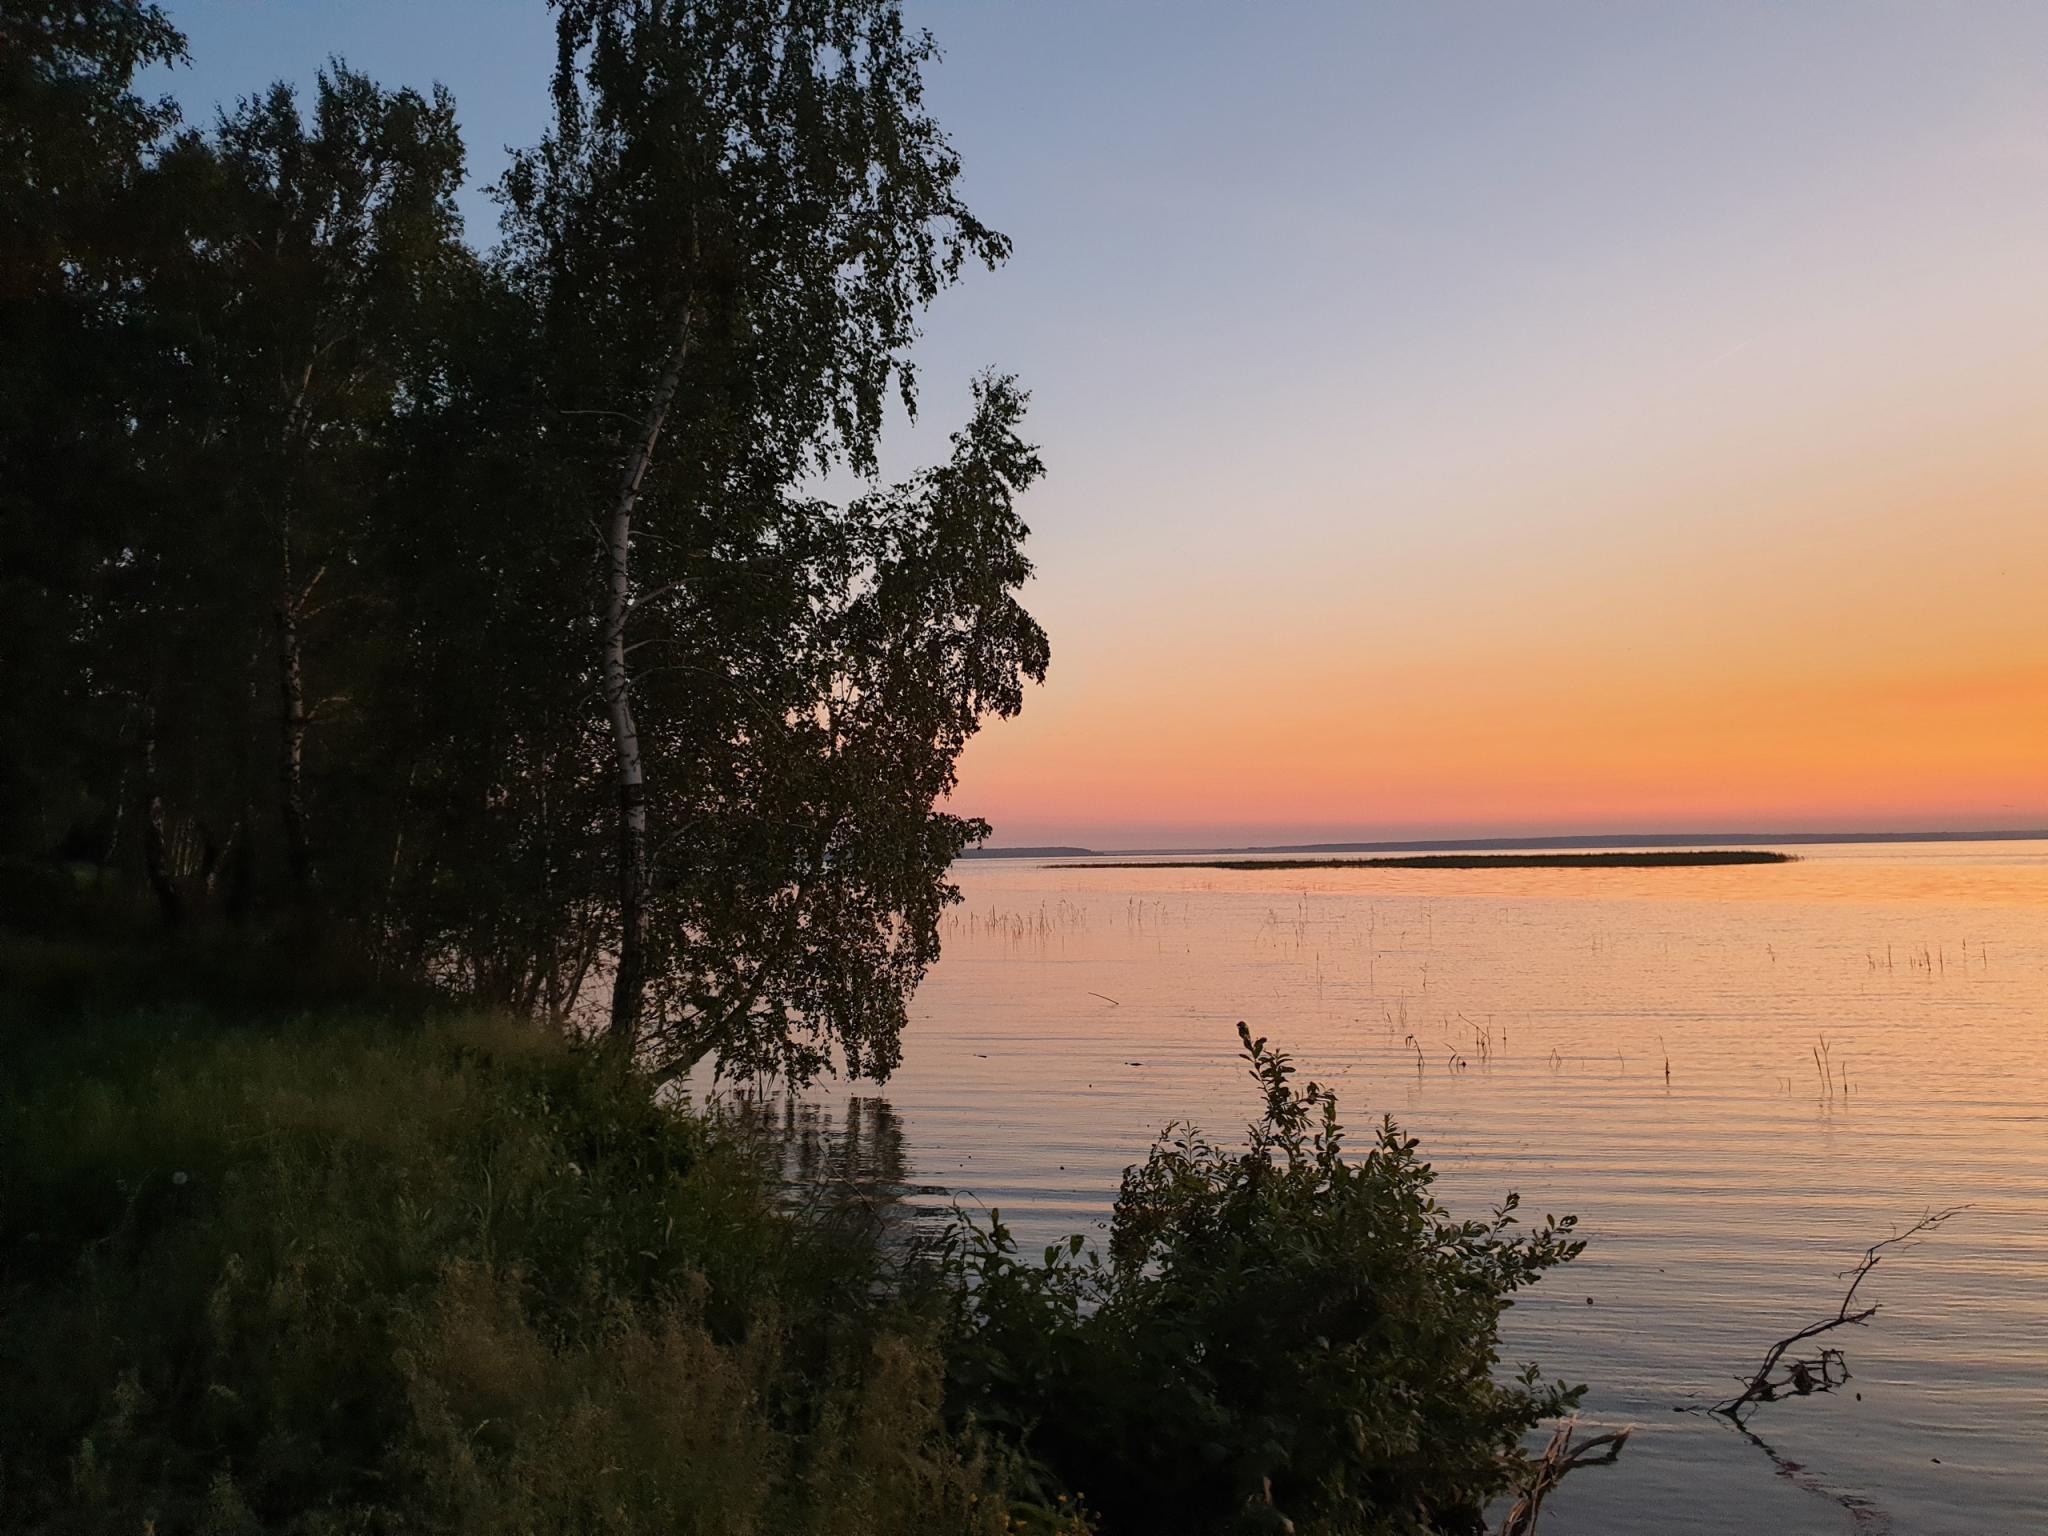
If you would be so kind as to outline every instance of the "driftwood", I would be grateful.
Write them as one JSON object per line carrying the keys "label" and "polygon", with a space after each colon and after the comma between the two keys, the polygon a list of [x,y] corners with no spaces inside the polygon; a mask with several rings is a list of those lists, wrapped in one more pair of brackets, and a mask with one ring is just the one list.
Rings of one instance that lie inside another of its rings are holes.
{"label": "driftwood", "polygon": [[1806,1396],[1835,1390],[1850,1378],[1842,1351],[1823,1344],[1812,1354],[1793,1354],[1798,1346],[1841,1327],[1866,1323],[1880,1308],[1876,1302],[1855,1310],[1858,1289],[1890,1249],[1911,1246],[1970,1207],[1965,1205],[1927,1211],[1914,1224],[1867,1248],[1860,1264],[1839,1274],[1850,1282],[1835,1314],[1774,1342],[1753,1374],[1736,1378],[1742,1390],[1734,1396],[1708,1406],[1706,1410],[1741,1425],[1756,1408],[1787,1396]]}
{"label": "driftwood", "polygon": [[1542,1457],[1536,1463],[1500,1527],[1500,1536],[1534,1536],[1545,1500],[1567,1474],[1584,1466],[1613,1464],[1634,1430],[1631,1426],[1576,1441],[1577,1419],[1563,1420]]}

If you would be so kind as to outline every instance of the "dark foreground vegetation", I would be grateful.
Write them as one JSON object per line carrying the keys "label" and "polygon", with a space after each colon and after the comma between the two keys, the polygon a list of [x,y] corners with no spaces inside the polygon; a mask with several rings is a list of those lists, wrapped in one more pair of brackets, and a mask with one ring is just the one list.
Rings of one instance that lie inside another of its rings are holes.
{"label": "dark foreground vegetation", "polygon": [[1154,860],[1061,865],[1055,868],[1108,868],[1288,870],[1362,868],[1435,869],[1473,870],[1495,868],[1651,868],[1773,864],[1793,862],[1797,856],[1775,851],[1731,850],[1672,851],[1633,852],[1449,854],[1359,858]]}
{"label": "dark foreground vegetation", "polygon": [[405,1002],[295,1004],[303,977],[254,962],[186,975],[185,1000],[150,1006],[137,998],[168,989],[160,951],[11,938],[0,959],[8,999],[0,1128],[0,1528],[23,1533],[660,1532],[1464,1532],[1528,1474],[1524,1432],[1576,1400],[1563,1386],[1498,1376],[1496,1324],[1514,1293],[1578,1251],[1568,1223],[1455,1222],[1430,1199],[1431,1170],[1390,1123],[1347,1148],[1332,1101],[1262,1041],[1244,1040],[1262,1103],[1245,1142],[1225,1146],[1175,1127],[1126,1175],[1105,1254],[1080,1240],[1025,1256],[994,1213],[922,1242],[862,1200],[780,1187],[780,1155],[748,1120],[667,1102],[629,1062],[519,1017],[425,1012]]}

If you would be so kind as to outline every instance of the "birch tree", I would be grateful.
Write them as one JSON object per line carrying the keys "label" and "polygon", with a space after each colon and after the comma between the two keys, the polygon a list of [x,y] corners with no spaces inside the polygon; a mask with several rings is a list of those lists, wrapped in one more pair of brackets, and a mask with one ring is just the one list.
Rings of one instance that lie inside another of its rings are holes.
{"label": "birch tree", "polygon": [[306,787],[307,736],[321,708],[307,693],[305,638],[323,603],[356,596],[342,592],[367,520],[374,483],[363,468],[393,407],[403,352],[425,287],[460,256],[454,197],[465,163],[447,92],[388,91],[339,63],[319,74],[309,114],[286,85],[245,100],[221,121],[210,146],[218,167],[220,216],[199,240],[208,298],[198,323],[213,388],[234,425],[235,481],[243,508],[267,543],[277,729],[275,795],[290,882],[304,900],[314,879],[315,851]]}
{"label": "birch tree", "polygon": [[311,734],[336,722],[359,692],[344,653],[380,606],[363,558],[383,525],[400,514],[382,495],[405,355],[415,344],[422,296],[445,267],[466,263],[452,201],[463,158],[446,93],[388,91],[339,63],[320,74],[309,104],[284,85],[242,100],[208,132],[186,130],[159,146],[133,199],[121,318],[123,373],[117,453],[128,475],[88,602],[80,603],[96,685],[125,702],[127,753],[137,761],[147,874],[167,919],[216,905],[248,906],[261,841],[303,919],[310,908],[316,865]]}
{"label": "birch tree", "polygon": [[[935,54],[930,37],[908,30],[893,0],[712,0],[559,0],[554,127],[540,147],[518,159],[502,187],[512,259],[543,310],[553,364],[549,429],[592,467],[585,516],[598,549],[595,668],[612,744],[617,795],[617,937],[610,1018],[613,1035],[628,1049],[640,1039],[649,980],[649,901],[655,885],[652,762],[634,666],[637,622],[654,602],[706,579],[692,564],[721,512],[766,505],[804,474],[842,462],[869,473],[890,388],[914,409],[916,384],[907,353],[921,308],[972,259],[994,265],[1008,248],[957,196],[958,159],[923,106],[921,72]],[[649,580],[646,548],[662,539],[683,558],[670,580]]]}

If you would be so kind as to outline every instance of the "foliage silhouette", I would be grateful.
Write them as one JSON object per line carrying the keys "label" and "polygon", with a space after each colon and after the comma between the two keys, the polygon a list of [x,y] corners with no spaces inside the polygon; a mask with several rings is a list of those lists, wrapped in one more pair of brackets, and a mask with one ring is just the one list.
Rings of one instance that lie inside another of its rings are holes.
{"label": "foliage silhouette", "polygon": [[943,1248],[957,1309],[948,1357],[951,1410],[1017,1436],[1048,1483],[1081,1490],[1109,1532],[1467,1532],[1481,1529],[1483,1507],[1526,1475],[1525,1432],[1573,1407],[1584,1389],[1543,1381],[1533,1364],[1507,1382],[1496,1377],[1498,1320],[1515,1293],[1582,1251],[1569,1215],[1518,1233],[1514,1194],[1486,1221],[1454,1221],[1430,1195],[1434,1172],[1390,1120],[1382,1120],[1363,1156],[1348,1156],[1334,1093],[1313,1083],[1299,1087],[1291,1058],[1238,1025],[1245,1058],[1264,1105],[1242,1148],[1218,1145],[1188,1126],[1171,1127],[1122,1181],[1105,1259],[1078,1235],[1029,1263],[996,1212],[985,1226],[960,1213]]}
{"label": "foliage silhouette", "polygon": [[[99,0],[85,6],[9,5],[0,63],[6,346],[0,360],[0,662],[0,864],[75,863],[153,896],[165,924],[350,953],[371,971],[566,1023],[612,1018],[616,1040],[671,1074],[712,1053],[730,1069],[885,1076],[897,1061],[905,998],[935,954],[951,859],[988,828],[944,805],[961,749],[987,716],[1014,714],[1048,663],[1047,639],[1017,598],[1030,573],[1018,500],[1043,471],[1023,432],[1026,393],[999,372],[978,381],[947,460],[888,487],[876,477],[885,403],[916,404],[912,349],[922,308],[969,266],[997,264],[1009,249],[958,197],[959,161],[922,100],[935,45],[886,0],[781,6],[560,0],[553,126],[499,184],[503,240],[489,252],[467,244],[453,199],[465,167],[454,102],[444,90],[388,89],[336,60],[303,100],[282,84],[243,99],[204,130],[133,93],[136,70],[182,55],[183,39],[154,6]],[[835,465],[859,483],[834,501],[816,489]]]}

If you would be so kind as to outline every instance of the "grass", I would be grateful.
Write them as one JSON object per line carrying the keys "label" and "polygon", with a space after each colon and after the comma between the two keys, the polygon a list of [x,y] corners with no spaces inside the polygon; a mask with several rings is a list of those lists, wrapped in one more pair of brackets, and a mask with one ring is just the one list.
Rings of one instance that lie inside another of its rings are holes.
{"label": "grass", "polygon": [[1001,1453],[943,1421],[943,1360],[928,1319],[882,1284],[874,1232],[824,1211],[801,1217],[782,1204],[763,1149],[720,1118],[663,1105],[640,1079],[516,1020],[325,1007],[289,1018],[198,1004],[82,1010],[76,950],[14,946],[0,1094],[0,1484],[0,1528],[21,1533],[490,1532],[998,1532],[1032,1513],[1010,1503]]}
{"label": "grass", "polygon": [[1359,858],[1313,858],[1154,860],[1051,865],[1058,869],[1168,869],[1295,870],[1368,868],[1478,870],[1500,868],[1652,868],[1779,864],[1795,861],[1795,855],[1763,850],[1668,850],[1635,852],[1581,852],[1424,855]]}

